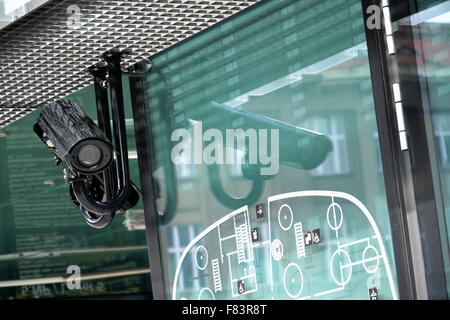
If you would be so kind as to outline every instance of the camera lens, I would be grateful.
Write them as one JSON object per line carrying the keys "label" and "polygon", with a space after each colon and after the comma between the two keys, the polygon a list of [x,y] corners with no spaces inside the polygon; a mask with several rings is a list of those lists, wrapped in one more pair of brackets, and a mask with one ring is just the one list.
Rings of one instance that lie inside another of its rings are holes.
{"label": "camera lens", "polygon": [[78,159],[80,163],[84,166],[88,167],[92,167],[98,164],[100,161],[102,157],[102,153],[100,149],[100,148],[95,145],[86,145],[81,148],[78,155]]}
{"label": "camera lens", "polygon": [[77,144],[70,152],[69,159],[69,163],[72,168],[79,173],[89,175],[96,174],[106,169],[111,163],[113,159],[112,147],[106,142],[99,139],[86,139]]}

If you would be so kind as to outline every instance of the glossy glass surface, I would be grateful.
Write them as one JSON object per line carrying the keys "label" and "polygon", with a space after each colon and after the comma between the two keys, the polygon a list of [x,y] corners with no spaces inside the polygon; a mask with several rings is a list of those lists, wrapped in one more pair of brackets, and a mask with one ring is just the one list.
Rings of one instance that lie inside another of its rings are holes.
{"label": "glossy glass surface", "polygon": [[[167,298],[174,299],[367,299],[376,296],[381,299],[398,298],[392,250],[391,235],[384,183],[361,6],[359,0],[266,1],[152,58],[153,70],[146,80],[146,99],[152,137],[160,215],[159,228]],[[227,142],[227,131],[244,129],[248,135]]]}
{"label": "glossy glass surface", "polygon": [[[101,230],[95,230],[86,225],[80,213],[80,209],[71,202],[68,191],[68,185],[64,182],[62,168],[55,166],[52,154],[31,129],[39,113],[34,112],[2,130],[0,141],[0,176],[2,185],[0,189],[0,299],[61,298],[92,297],[101,296],[111,298],[118,297],[151,298],[151,290],[148,263],[147,247],[143,221],[143,212],[141,202],[133,209],[124,214],[118,214],[108,228]],[[133,181],[139,185],[137,160],[128,91],[126,91],[126,109],[131,173]],[[89,87],[67,98],[79,104],[92,119],[96,119],[95,98],[93,88]],[[67,279],[75,274],[71,266],[79,266],[81,279],[80,288],[69,289]]]}
{"label": "glossy glass surface", "polygon": [[[429,145],[429,156],[432,167],[432,172],[437,208],[439,229],[435,231],[440,233],[442,255],[444,262],[447,279],[447,290],[450,295],[450,260],[449,243],[450,221],[450,107],[448,103],[450,96],[450,1],[417,1],[418,13],[396,22],[397,30],[394,35],[399,48],[398,61],[400,68],[404,74],[405,81],[418,76],[420,83],[421,105],[424,116],[427,135],[424,139]],[[412,34],[414,42],[412,47],[403,39]],[[418,66],[417,70],[407,68],[413,61]],[[425,259],[429,258],[427,252],[433,248],[424,247]],[[432,276],[434,270],[425,270]],[[426,238],[428,234],[422,234],[422,238]],[[399,85],[407,85],[406,82]]]}

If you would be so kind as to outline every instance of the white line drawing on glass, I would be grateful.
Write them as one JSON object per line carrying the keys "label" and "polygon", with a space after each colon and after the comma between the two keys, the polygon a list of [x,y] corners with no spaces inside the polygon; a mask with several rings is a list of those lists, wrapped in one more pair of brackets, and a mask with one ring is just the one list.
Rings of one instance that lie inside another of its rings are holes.
{"label": "white line drawing on glass", "polygon": [[[230,278],[231,288],[231,296],[234,298],[244,294],[248,294],[259,291],[258,290],[256,274],[256,268],[253,266],[248,267],[250,268],[245,268],[244,271],[245,273],[243,277],[237,278],[233,278],[232,271],[231,260],[229,256],[233,254],[227,254],[227,256],[229,263]],[[242,281],[248,288],[248,284],[254,284],[254,288],[252,289],[247,289],[243,292],[239,292],[238,289],[238,283]],[[247,273],[247,270],[249,270],[249,273]],[[245,281],[248,280],[250,281]],[[235,291],[236,288],[236,293]]]}
{"label": "white line drawing on glass", "polygon": [[304,236],[302,223],[300,222],[294,223],[295,240],[296,243],[297,255],[298,258],[303,257],[305,257],[306,254],[305,249]]}
{"label": "white line drawing on glass", "polygon": [[[367,245],[363,252],[363,266],[367,273],[372,274],[376,272],[379,266],[381,257],[378,252],[376,248],[372,245]],[[367,265],[368,264],[366,263],[372,261],[376,261],[375,267],[371,267]],[[367,257],[368,254],[371,250],[374,254],[373,257]]]}
{"label": "white line drawing on glass", "polygon": [[238,258],[239,264],[241,263],[245,263],[251,261],[251,256],[250,252],[251,244],[249,236],[248,227],[246,223],[242,224],[236,228],[236,238],[235,236]]}
{"label": "white line drawing on glass", "polygon": [[[274,282],[282,284],[281,290],[290,298],[300,300],[323,296],[345,290],[352,277],[355,268],[369,275],[375,275],[382,265],[384,274],[392,299],[398,299],[392,273],[380,232],[372,215],[366,207],[354,196],[343,192],[319,191],[299,191],[268,197],[268,209],[265,239],[258,243],[251,243],[251,224],[248,206],[235,210],[207,227],[186,246],[177,264],[172,290],[172,298],[177,300],[178,287],[183,263],[188,254],[200,253],[208,259],[207,247],[211,245],[216,248],[214,254],[209,250],[212,262],[204,272],[216,292],[235,298],[242,295],[257,292],[260,286],[264,289],[264,283],[258,283],[258,280],[271,282],[268,290],[274,294]],[[329,264],[328,268],[332,281],[338,287],[316,292],[309,287],[305,293],[305,280],[308,275],[308,267],[302,267],[311,253],[305,247],[305,224],[299,221],[294,207],[285,203],[301,197],[320,197],[329,198],[330,204],[323,213],[325,224],[336,238],[326,246],[337,246],[325,260]],[[355,215],[355,208],[362,218],[369,222],[369,236],[357,240],[349,239],[343,227],[345,219]],[[286,244],[293,247],[286,259],[283,253],[286,249],[281,238],[272,239],[271,227],[293,237],[292,241]],[[255,250],[263,250],[268,253],[266,263],[265,276],[257,278],[257,271],[261,272],[262,265],[255,265]],[[197,298],[216,298],[213,292],[206,284]],[[199,244],[208,234],[214,236],[206,242]],[[344,216],[344,208],[350,207],[354,208]],[[221,278],[227,267],[230,275]],[[275,214],[271,216],[271,206],[278,202],[272,210]],[[279,272],[275,275],[274,270],[275,263]],[[276,224],[271,226],[271,220],[278,220]],[[289,262],[289,256],[295,260]],[[199,261],[199,267],[204,267]],[[350,203],[344,205],[345,200]]]}
{"label": "white line drawing on glass", "polygon": [[[397,300],[398,298],[391,269],[379,229],[372,215],[362,202],[352,195],[343,192],[333,191],[314,190],[312,191],[302,191],[286,193],[268,197],[268,216],[270,217],[271,203],[278,201],[302,197],[326,197],[330,198],[331,203],[328,208],[326,217],[328,225],[336,234],[336,239],[339,239],[339,231],[343,224],[344,216],[341,206],[335,202],[335,199],[344,199],[355,205],[366,217],[372,229],[374,236],[347,243],[342,244],[338,241],[338,248],[333,254],[330,263],[330,270],[332,278],[338,286],[338,288],[324,292],[314,294],[313,296],[319,296],[342,290],[351,278],[353,267],[357,265],[363,265],[364,270],[370,274],[376,272],[381,260],[384,263],[391,293],[393,299]],[[367,246],[363,253],[362,261],[351,261],[351,257],[345,249],[360,243],[367,242]],[[382,254],[378,254],[378,250],[369,242],[375,239]],[[274,287],[274,277],[272,273],[271,280],[271,286],[272,292]],[[269,238],[271,241],[271,226],[269,217]],[[373,261],[377,262],[374,267],[366,264]],[[270,267],[273,274],[273,263],[271,258]]]}
{"label": "white line drawing on glass", "polygon": [[[350,256],[346,250],[340,249],[336,250],[332,256],[330,264],[330,269],[331,275],[334,281],[338,286],[345,287],[351,279],[353,263],[352,265]],[[339,269],[336,268],[336,259],[339,263]]]}
{"label": "white line drawing on glass", "polygon": [[[176,268],[172,291],[172,299],[176,300],[177,292],[177,287],[181,272],[181,268],[184,261],[186,257],[194,246],[212,231],[217,228],[219,237],[219,244],[221,245],[222,242],[237,237],[237,233],[240,232],[240,237],[244,237],[242,233],[243,229],[242,226],[236,226],[236,216],[240,215],[244,215],[244,218],[248,225],[250,223],[248,215],[248,206],[244,206],[228,214],[215,222],[204,230],[189,243],[184,250],[179,260]],[[230,220],[233,219],[235,229],[235,233],[233,235],[226,237],[221,237],[220,226],[221,224]],[[253,247],[250,241],[250,230],[249,226],[247,227],[248,233],[248,240],[249,242],[248,249],[250,252],[248,255],[248,259],[249,261],[253,260]],[[236,251],[227,253],[227,259],[230,264],[230,255],[235,255],[239,254],[237,249]],[[220,247],[220,255],[222,262],[224,253],[222,251],[222,247]],[[233,285],[234,280],[238,281],[239,279],[233,279],[231,276],[230,280]],[[252,273],[247,277],[253,277]],[[205,288],[200,292],[202,293],[206,290]],[[242,239],[245,242],[245,239],[240,238],[239,243]],[[256,271],[253,276],[256,278]],[[238,242],[236,238],[236,242]],[[200,293],[199,296],[200,299]]]}
{"label": "white line drawing on glass", "polygon": [[213,279],[214,284],[215,292],[222,291],[222,285],[220,272],[219,261],[218,259],[213,259],[212,261]]}
{"label": "white line drawing on glass", "polygon": [[329,227],[336,232],[336,238],[338,238],[338,230],[342,227],[343,219],[343,214],[342,209],[339,205],[334,202],[334,197],[332,197],[332,202],[327,211],[327,222]]}
{"label": "white line drawing on glass", "polygon": [[199,293],[198,298],[200,300],[209,300],[205,298],[209,296],[212,300],[215,300],[215,296],[211,289],[207,287],[206,287],[202,289],[201,289]]}
{"label": "white line drawing on glass", "polygon": [[290,229],[292,225],[293,221],[293,214],[292,209],[289,205],[283,204],[280,208],[278,212],[278,222],[282,230],[286,231]]}
{"label": "white line drawing on glass", "polygon": [[[286,267],[283,273],[283,285],[284,289],[288,296],[294,299],[298,298],[301,294],[303,289],[303,284],[304,280],[303,277],[303,273],[299,265],[294,263],[289,263]],[[294,290],[291,288],[294,287]]]}
{"label": "white line drawing on glass", "polygon": [[205,270],[208,264],[208,253],[207,249],[203,246],[198,246],[195,252],[195,263],[198,269],[201,270]]}
{"label": "white line drawing on glass", "polygon": [[283,254],[284,248],[282,242],[278,239],[276,239],[272,242],[271,247],[271,254],[274,260],[279,261],[280,261],[283,256]]}

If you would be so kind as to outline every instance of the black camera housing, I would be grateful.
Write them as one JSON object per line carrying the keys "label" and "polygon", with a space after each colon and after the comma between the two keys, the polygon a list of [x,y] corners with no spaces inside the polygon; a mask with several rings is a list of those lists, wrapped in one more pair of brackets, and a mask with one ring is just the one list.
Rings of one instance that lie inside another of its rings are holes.
{"label": "black camera housing", "polygon": [[[56,164],[64,163],[65,182],[69,183],[69,192],[72,202],[79,207],[82,215],[88,225],[97,229],[102,229],[110,224],[116,213],[125,211],[136,205],[139,199],[139,191],[130,179],[122,81],[122,74],[121,59],[127,53],[112,49],[104,54],[105,62],[94,65],[88,69],[94,79],[94,85],[96,100],[98,126],[88,117],[76,103],[66,100],[59,100],[44,106],[33,128],[35,132],[48,148],[55,154]],[[108,90],[110,94],[111,111],[109,107]],[[112,112],[113,131],[111,127],[111,116]]]}
{"label": "black camera housing", "polygon": [[105,170],[111,165],[113,158],[113,148],[111,143],[100,129],[95,124],[83,111],[78,105],[70,101],[60,100],[47,105],[42,109],[41,113],[33,127],[34,131],[47,146],[66,167],[75,173],[86,175],[92,175],[97,174]]}

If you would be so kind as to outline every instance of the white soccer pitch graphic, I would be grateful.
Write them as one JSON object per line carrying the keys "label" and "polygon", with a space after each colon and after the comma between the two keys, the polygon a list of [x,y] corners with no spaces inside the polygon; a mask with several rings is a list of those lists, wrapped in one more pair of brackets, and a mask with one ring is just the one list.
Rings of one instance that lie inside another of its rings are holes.
{"label": "white soccer pitch graphic", "polygon": [[[248,213],[248,205],[234,211],[223,217],[205,229],[188,244],[184,250],[177,265],[174,279],[172,295],[172,299],[176,300],[177,292],[177,285],[182,265],[186,257],[192,248],[207,235],[212,231],[217,231],[220,236],[220,225],[234,218],[239,215],[244,215],[246,226],[242,225],[238,226],[234,222],[235,229],[235,233],[232,237],[236,238],[237,248],[235,252],[225,253],[230,264],[230,255],[238,255],[239,262],[248,262],[253,260],[253,249],[250,242],[250,250],[247,250],[247,255],[245,248],[245,241],[249,241],[251,237],[250,232],[250,223]],[[199,297],[204,292],[209,292],[214,299],[214,292],[209,288],[206,287],[201,289]],[[219,255],[223,265],[224,261],[224,253],[220,252]],[[221,242],[226,238],[218,239],[220,251],[222,251]],[[252,277],[255,273],[254,268],[250,268],[253,274],[245,277],[246,278]],[[236,280],[231,277],[231,285],[235,284]],[[217,266],[214,266],[216,275],[217,274],[222,272],[217,271]],[[248,236],[243,235],[244,230],[249,233]],[[221,280],[216,277],[215,281],[217,283]],[[222,284],[219,288],[222,289]],[[246,293],[252,293],[250,291]],[[198,246],[201,247],[205,246]]]}
{"label": "white soccer pitch graphic", "polygon": [[[172,299],[182,299],[186,297],[177,297],[178,283],[183,264],[190,253],[196,256],[199,251],[203,253],[201,262],[194,261],[200,271],[209,272],[213,281],[211,285],[200,289],[200,293],[197,298],[215,298],[215,294],[230,291],[229,298],[235,298],[241,295],[237,290],[239,281],[249,281],[255,285],[245,289],[244,294],[256,293],[261,284],[257,282],[256,275],[258,271],[253,264],[255,254],[254,248],[263,249],[267,247],[269,259],[269,274],[263,279],[270,283],[270,290],[274,293],[274,264],[278,264],[283,254],[283,243],[278,239],[272,239],[272,229],[276,227],[279,232],[293,232],[295,236],[289,245],[296,247],[295,253],[296,261],[289,261],[287,265],[282,272],[281,281],[285,294],[293,299],[309,299],[330,294],[339,291],[344,290],[351,279],[353,268],[362,267],[367,274],[374,274],[379,268],[381,260],[383,263],[392,299],[398,299],[392,273],[380,232],[373,217],[366,207],[355,197],[347,193],[331,191],[299,191],[268,197],[266,215],[268,234],[268,239],[257,244],[251,242],[251,224],[248,206],[242,207],[228,214],[207,227],[186,246],[179,260],[176,268],[172,291]],[[304,280],[308,270],[302,270],[297,261],[306,258],[305,243],[303,236],[305,231],[301,221],[296,221],[295,216],[296,211],[283,201],[303,197],[327,197],[331,201],[326,214],[326,224],[337,238],[337,249],[333,254],[329,262],[331,276],[337,286],[334,289],[303,296]],[[367,219],[373,232],[370,236],[349,242],[342,241],[339,237],[339,231],[344,222],[344,214],[341,207],[337,202],[342,198],[356,206]],[[218,244],[219,252],[209,253],[213,262],[208,262],[208,249],[199,242],[208,235],[212,235]],[[350,247],[367,243],[360,261],[352,261],[347,251]],[[226,237],[221,237],[221,225],[233,221],[234,233]],[[244,276],[237,278],[233,276],[232,270],[234,265],[245,266]],[[235,250],[224,252],[221,244],[225,241],[235,241]],[[301,284],[296,290],[288,289],[286,284],[291,278]],[[270,208],[276,201],[281,204],[278,210],[271,216]],[[339,258],[338,276],[336,277],[333,266]],[[376,240],[377,248],[370,243]],[[238,218],[244,222],[237,225]],[[226,272],[225,281],[221,279]],[[376,262],[368,266],[368,262]],[[284,215],[279,214],[283,209]]]}
{"label": "white soccer pitch graphic", "polygon": [[[331,270],[331,276],[338,287],[332,290],[316,293],[311,296],[301,297],[305,299],[322,296],[345,289],[345,287],[351,279],[352,272],[352,268],[357,265],[362,265],[367,274],[372,274],[376,272],[382,259],[384,264],[390,291],[393,299],[397,300],[398,298],[392,272],[381,236],[379,229],[372,215],[362,202],[352,195],[343,192],[314,190],[315,191],[301,191],[282,194],[268,197],[268,215],[271,216],[270,207],[273,202],[304,197],[325,197],[330,199],[330,204],[327,211],[327,224],[329,228],[335,232],[337,240],[339,237],[339,231],[344,222],[344,214],[340,205],[334,200],[344,199],[355,205],[364,215],[367,219],[372,229],[374,235],[370,237],[365,237],[358,240],[346,243],[338,243],[338,247],[331,257],[330,265],[332,270],[333,262],[337,257],[342,255],[349,263],[342,265],[340,262],[341,279],[338,279]],[[292,222],[291,214],[293,210],[287,204],[283,203],[278,210],[278,220],[279,228],[285,231],[290,229]],[[361,261],[352,262],[348,253],[345,249],[366,242],[368,243],[363,252]],[[300,233],[301,222],[294,222],[296,244],[298,258],[304,251],[304,244],[296,233]],[[272,277],[270,277],[272,291],[274,290],[273,265],[280,258],[272,256],[270,260],[270,268],[272,271]],[[272,228],[271,224],[277,220],[268,219],[269,227],[269,241],[278,245],[279,239],[272,239]],[[284,279],[283,283],[285,291],[291,298],[300,298],[301,294],[301,290],[294,295],[287,290]],[[280,220],[280,213],[283,208],[287,209],[288,214],[286,219],[288,222]],[[382,254],[378,254],[378,249],[369,243],[372,239],[376,241]],[[298,268],[299,274],[303,277],[302,271],[298,265],[293,262],[288,266]],[[369,267],[367,263],[375,260],[377,265]],[[366,258],[369,252],[375,253],[375,257]],[[342,274],[343,269],[347,269],[347,277]],[[284,274],[289,269],[286,268]]]}

